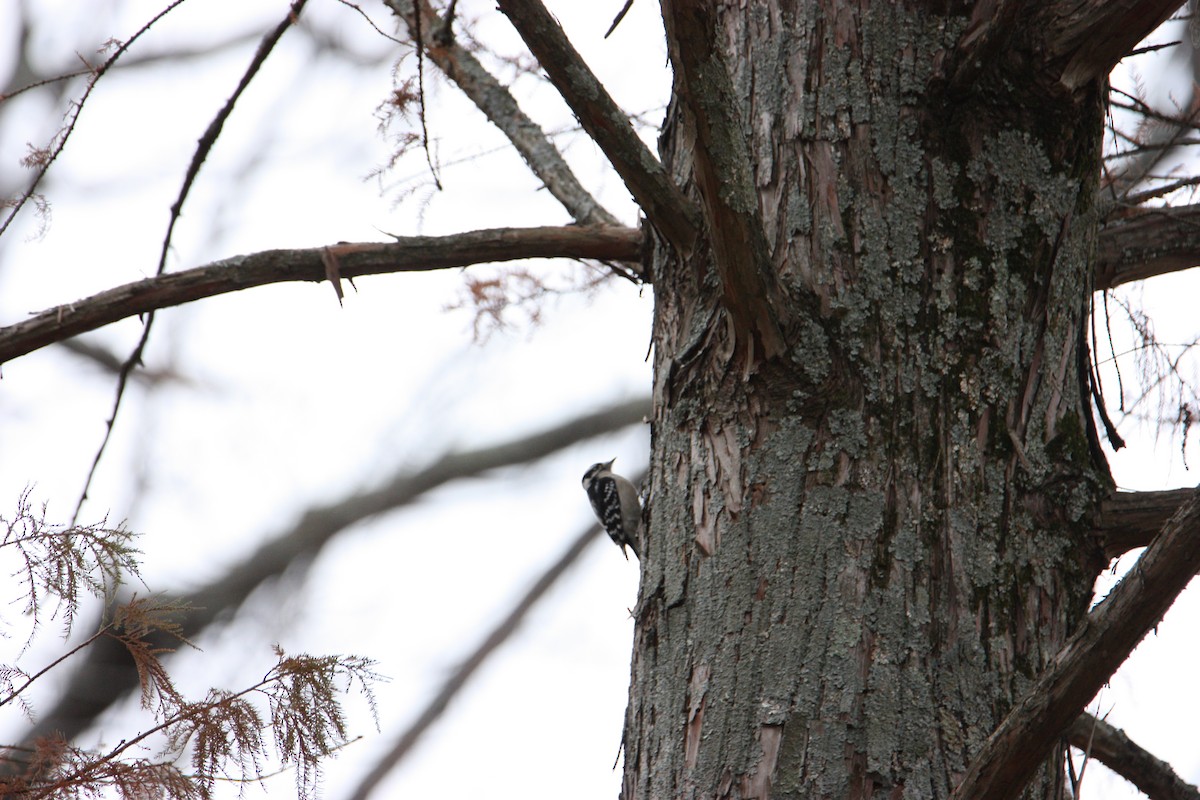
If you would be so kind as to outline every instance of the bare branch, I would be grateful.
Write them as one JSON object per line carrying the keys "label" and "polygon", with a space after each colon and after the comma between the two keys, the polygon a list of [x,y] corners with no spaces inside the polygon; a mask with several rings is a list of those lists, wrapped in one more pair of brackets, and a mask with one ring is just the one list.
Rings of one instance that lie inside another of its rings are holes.
{"label": "bare branch", "polygon": [[1123,492],[1113,494],[1102,502],[1100,512],[1094,523],[1094,533],[1101,538],[1106,558],[1114,558],[1135,548],[1147,546],[1166,523],[1193,494],[1191,488],[1164,491]]}
{"label": "bare branch", "polygon": [[421,2],[421,19],[419,27],[413,0],[387,0],[387,5],[404,20],[412,37],[416,39],[419,31],[425,53],[463,92],[508,139],[532,171],[578,223],[586,225],[620,225],[619,221],[601,205],[580,183],[564,159],[539,126],[524,113],[509,91],[466,49],[449,37],[439,35],[446,27],[445,21],[425,3]]}
{"label": "bare branch", "polygon": [[704,228],[712,245],[715,265],[721,280],[724,303],[740,342],[755,342],[764,357],[771,358],[785,350],[778,316],[768,300],[780,294],[773,286],[775,272],[763,226],[756,189],[753,184],[754,168],[744,127],[737,111],[740,105],[718,46],[714,15],[697,13],[687,2],[664,1],[662,5],[670,55],[675,72],[677,92],[693,123],[695,135],[695,179],[703,201]]}
{"label": "bare branch", "polygon": [[567,258],[629,261],[639,259],[642,233],[631,228],[570,226],[558,228],[498,229],[476,231],[442,237],[397,237],[394,243],[350,243],[305,250],[273,250],[225,259],[208,265],[119,286],[71,304],[49,309],[23,322],[0,328],[0,364],[46,346],[128,317],[221,294],[279,282],[325,280],[327,251],[336,254],[342,278],[410,271],[424,271],[527,258]]}
{"label": "bare branch", "polygon": [[[1151,183],[1158,183],[1163,179],[1152,174],[1158,169],[1171,174],[1170,161],[1180,156],[1183,148],[1193,144],[1200,109],[1192,102],[1186,102],[1170,114],[1160,112],[1137,95],[1109,87],[1109,107],[1125,109],[1133,113],[1138,121],[1134,130],[1127,132],[1118,127],[1116,116],[1108,115],[1106,125],[1115,145],[1105,156],[1105,196],[1112,194],[1123,205],[1131,206],[1143,201],[1156,190],[1164,190],[1165,185],[1134,194],[1134,188]],[[1194,65],[1196,52],[1189,42],[1185,49]]]}
{"label": "bare branch", "polygon": [[1071,745],[1082,750],[1134,785],[1151,800],[1200,800],[1200,790],[1182,779],[1169,765],[1129,739],[1124,732],[1085,712],[1073,722],[1066,734]]}
{"label": "bare branch", "polygon": [[632,6],[633,0],[627,0],[603,35],[606,40],[615,30],[624,18]]}
{"label": "bare branch", "polygon": [[28,165],[36,169],[33,179],[19,197],[7,206],[9,213],[0,223],[0,236],[2,236],[25,204],[36,197],[37,190],[51,166],[62,152],[75,129],[80,114],[99,80],[124,54],[128,49],[154,25],[181,4],[184,0],[173,0],[140,28],[128,39],[123,42],[114,42],[116,46],[109,57],[98,66],[88,63],[86,71],[90,76],[85,89],[79,99],[71,104],[62,127],[48,146],[36,150],[26,160]]}
{"label": "bare branch", "polygon": [[[537,433],[489,447],[452,453],[421,469],[396,473],[383,487],[353,494],[329,505],[312,507],[303,513],[296,525],[268,538],[263,545],[220,578],[186,596],[160,599],[163,604],[186,605],[189,613],[181,621],[179,635],[193,640],[203,629],[242,604],[254,589],[297,564],[309,564],[327,543],[348,527],[415,502],[419,497],[447,483],[543,458],[575,443],[641,422],[651,412],[649,398],[638,398],[600,411],[582,415]],[[84,662],[63,689],[57,706],[45,713],[25,739],[26,744],[57,731],[70,740],[113,703],[138,685],[137,673],[123,645],[104,639],[88,650]],[[0,775],[6,769],[0,762]]]}
{"label": "bare branch", "polygon": [[626,113],[620,109],[572,46],[559,24],[538,0],[498,0],[498,7],[507,16],[586,131],[606,155],[653,226],[681,253],[689,253],[698,232],[699,215],[694,205],[674,183],[661,164],[637,136]]}
{"label": "bare branch", "polygon": [[1112,591],[1086,618],[1082,625],[996,729],[976,755],[954,795],[957,800],[1009,800],[1020,795],[1031,776],[1044,761],[1058,739],[1149,630],[1153,628],[1200,567],[1200,548],[1194,545],[1200,533],[1200,489],[1196,490],[1162,529],[1132,569]]}
{"label": "bare branch", "polygon": [[1185,270],[1200,264],[1200,204],[1168,208],[1144,208],[1107,223],[1100,232],[1095,269],[1095,289],[1101,290],[1163,274]]}

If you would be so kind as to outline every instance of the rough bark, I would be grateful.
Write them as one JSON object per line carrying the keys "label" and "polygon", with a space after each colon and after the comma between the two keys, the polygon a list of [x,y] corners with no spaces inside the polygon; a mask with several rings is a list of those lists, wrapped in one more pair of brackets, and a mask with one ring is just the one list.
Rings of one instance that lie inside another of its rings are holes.
{"label": "rough bark", "polygon": [[1151,628],[1156,627],[1178,595],[1200,568],[1200,551],[1193,545],[1200,533],[1200,493],[1195,491],[1152,541],[1145,553],[1115,588],[1100,602],[991,736],[974,758],[955,795],[962,800],[1003,800],[1016,794],[1012,788],[1021,786],[1044,758],[1043,753],[1063,737],[1064,732]]}
{"label": "rough bark", "polygon": [[[655,416],[648,529],[625,741],[624,797],[950,797],[987,738],[1079,626],[1104,557],[1091,521],[1111,485],[1089,409],[1083,324],[1092,283],[1102,112],[1102,74],[1061,47],[1047,72],[1044,35],[1011,4],[981,42],[969,9],[772,1],[725,14],[685,0],[662,1],[677,86],[661,142],[665,165],[704,209],[707,237],[688,255],[656,249]],[[752,340],[760,334],[728,296],[740,270],[760,268],[751,236],[718,239],[760,223],[769,273],[756,283],[782,337],[779,357]],[[1054,745],[1026,791],[1028,797],[1063,797],[1062,745]],[[731,137],[711,108],[722,102],[740,135]],[[960,56],[986,44],[987,57],[965,65]],[[739,193],[749,184],[753,209]]]}
{"label": "rough bark", "polygon": [[1104,548],[1106,557],[1114,558],[1137,547],[1145,547],[1192,494],[1190,488],[1176,490],[1115,493],[1102,502],[1100,511],[1094,521],[1096,535]]}

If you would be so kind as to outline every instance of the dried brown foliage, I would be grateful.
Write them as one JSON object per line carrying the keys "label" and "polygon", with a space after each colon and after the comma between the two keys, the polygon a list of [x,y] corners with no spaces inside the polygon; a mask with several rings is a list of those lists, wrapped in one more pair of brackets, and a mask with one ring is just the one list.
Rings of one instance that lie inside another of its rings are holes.
{"label": "dried brown foliage", "polygon": [[289,656],[276,648],[277,662],[260,680],[237,692],[212,689],[202,701],[187,701],[174,690],[161,667],[147,671],[157,676],[160,703],[154,724],[105,751],[75,747],[59,739],[42,739],[25,761],[23,772],[15,777],[0,778],[0,796],[37,799],[92,797],[110,789],[129,800],[151,797],[208,798],[219,781],[252,782],[263,780],[266,766],[277,763],[294,769],[298,797],[312,797],[321,776],[321,761],[346,743],[348,732],[341,696],[355,685],[370,699],[370,686],[377,678],[370,661],[350,656]]}
{"label": "dried brown foliage", "polygon": [[596,290],[613,275],[607,267],[595,267],[585,270],[576,270],[557,276],[535,273],[522,265],[498,269],[486,275],[482,270],[464,273],[462,286],[457,299],[446,306],[446,310],[464,310],[472,315],[473,336],[477,342],[485,341],[494,333],[506,330],[515,325],[535,327],[540,323],[545,303],[554,296],[582,293],[589,294]]}
{"label": "dried brown foliage", "polygon": [[37,671],[30,672],[15,664],[0,665],[0,706],[33,714],[23,696],[33,683],[104,637],[120,642],[138,672],[143,709],[151,714],[151,722],[107,749],[79,747],[57,736],[37,738],[29,748],[0,747],[0,796],[29,799],[94,797],[110,791],[125,799],[210,797],[218,781],[258,782],[282,767],[294,770],[298,797],[311,797],[320,780],[322,760],[350,739],[342,696],[352,689],[363,694],[375,713],[371,687],[377,678],[371,661],[353,656],[288,655],[276,646],[274,664],[254,683],[237,691],[212,688],[202,700],[189,700],[175,686],[161,658],[185,641],[177,621],[184,608],[149,597],[136,597],[119,605],[110,602],[115,590],[138,569],[132,534],[120,526],[57,526],[47,522],[45,509],[35,513],[27,490],[21,496],[13,519],[0,518],[4,531],[0,552],[10,553],[35,632],[48,619],[61,619],[64,638],[70,633],[83,597],[91,594],[108,602],[113,610],[97,631]]}
{"label": "dried brown foliage", "polygon": [[36,511],[30,498],[31,491],[27,488],[19,498],[15,515],[10,519],[0,516],[3,537],[0,541],[0,553],[8,556],[18,564],[10,573],[19,588],[19,599],[25,602],[24,611],[34,622],[31,638],[40,624],[49,619],[60,620],[64,635],[70,632],[83,593],[109,600],[125,578],[138,578],[136,558],[139,552],[133,546],[133,534],[122,526],[107,527],[107,519],[92,525],[66,527],[47,522],[45,505]]}

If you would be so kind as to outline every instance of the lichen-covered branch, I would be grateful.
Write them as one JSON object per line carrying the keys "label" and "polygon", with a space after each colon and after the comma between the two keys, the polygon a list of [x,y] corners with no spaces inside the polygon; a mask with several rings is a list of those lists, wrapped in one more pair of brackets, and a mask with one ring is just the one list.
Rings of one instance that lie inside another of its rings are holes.
{"label": "lichen-covered branch", "polygon": [[578,223],[586,225],[617,225],[621,224],[582,185],[561,155],[539,126],[522,111],[512,94],[465,48],[448,36],[438,36],[445,28],[445,21],[422,0],[387,0],[387,4],[406,24],[414,41],[418,34],[417,5],[421,12],[420,33],[425,54],[484,114],[508,139],[532,171]]}
{"label": "lichen-covered branch", "polygon": [[1019,796],[1028,780],[1045,760],[1058,739],[1149,630],[1155,626],[1200,567],[1200,549],[1195,544],[1200,532],[1200,490],[1191,490],[1189,498],[1155,538],[1132,569],[1102,602],[1091,611],[1082,625],[996,729],[974,758],[954,796],[958,800],[1008,800]]}
{"label": "lichen-covered branch", "polygon": [[336,277],[351,278],[365,275],[462,267],[474,264],[532,258],[564,258],[635,261],[640,257],[642,234],[638,229],[609,226],[488,229],[440,237],[398,237],[390,243],[343,243],[315,249],[273,250],[225,259],[212,264],[118,286],[79,301],[49,309],[25,321],[0,328],[0,364],[54,343],[132,316],[217,295],[268,284],[295,281],[321,281],[330,276],[330,264],[336,264]]}
{"label": "lichen-covered branch", "polygon": [[619,108],[573,47],[558,23],[538,0],[498,0],[497,6],[507,16],[586,131],[602,150],[624,182],[650,223],[681,253],[689,252],[697,235],[699,216],[694,206],[673,182],[661,164],[637,136],[626,113]]}

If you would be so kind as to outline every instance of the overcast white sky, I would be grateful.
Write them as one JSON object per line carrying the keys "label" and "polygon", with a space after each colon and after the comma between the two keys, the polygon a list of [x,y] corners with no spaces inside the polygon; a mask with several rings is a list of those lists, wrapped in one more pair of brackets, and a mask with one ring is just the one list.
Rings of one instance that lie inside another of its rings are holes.
{"label": "overcast white sky", "polygon": [[[594,296],[566,295],[547,302],[541,326],[518,325],[476,344],[468,312],[446,310],[462,292],[460,273],[362,278],[341,307],[327,284],[266,287],[159,314],[147,365],[177,370],[186,381],[150,393],[130,391],[82,519],[123,519],[141,534],[150,589],[176,592],[197,585],[293,522],[302,510],[452,449],[496,442],[649,391],[650,294],[617,280]],[[578,479],[588,464],[615,456],[632,472],[646,462],[648,431],[631,430],[530,466],[447,487],[410,509],[361,526],[326,550],[301,587],[261,591],[241,619],[199,642],[204,650],[172,662],[185,691],[245,685],[270,667],[275,640],[291,651],[354,653],[374,658],[390,682],[378,687],[380,734],[360,703],[355,716],[366,739],[347,748],[326,770],[325,797],[343,798],[479,637],[591,518]],[[489,227],[564,224],[570,221],[478,112],[428,66],[429,130],[445,191],[433,191],[420,153],[375,179],[392,152],[374,112],[390,91],[395,48],[339,2],[310,0],[304,19],[380,62],[364,69],[315,52],[307,39],[291,31],[242,101],[204,169],[177,230],[171,270],[262,249],[381,239],[381,232],[440,234]],[[485,669],[377,796],[610,798],[618,792],[617,755],[628,680],[637,566],[600,542]],[[53,214],[43,236],[28,214],[0,249],[0,324],[152,273],[175,195],[196,141],[234,86],[257,44],[169,67],[112,75],[101,82],[46,190]],[[26,485],[58,520],[68,520],[111,409],[113,381],[74,357],[52,348],[4,365],[0,393],[0,506],[7,514]],[[1200,708],[1192,686],[1197,599],[1190,592],[1103,693],[1100,711],[1195,782],[1200,768],[1189,721]],[[640,0],[610,40],[601,37],[622,2],[549,2],[590,64],[624,108],[660,121],[670,84],[655,2]],[[39,54],[48,70],[68,70],[107,37],[127,38],[162,2],[37,2]],[[130,53],[135,56],[215,42],[277,23],[287,3],[185,3]],[[1129,488],[1167,488],[1195,482],[1180,462],[1178,440],[1125,428],[1131,448],[1112,460],[1120,484]],[[13,170],[26,145],[53,135],[62,111],[31,95],[0,119],[0,169]],[[624,223],[636,224],[636,211],[621,185],[581,134],[557,137],[586,184]],[[519,42],[489,1],[463,0],[458,7],[479,38],[502,53],[518,53]],[[515,91],[547,130],[570,130],[574,121],[545,84],[524,76]],[[1159,279],[1145,289],[1145,307],[1170,311],[1172,298],[1195,293],[1195,275]],[[91,336],[122,354],[136,342],[140,325],[128,320]],[[1164,339],[1194,337],[1194,316],[1159,314]],[[126,736],[137,719],[114,714],[96,735],[109,742]],[[2,614],[19,633],[0,643],[0,662],[24,641],[18,605]],[[0,51],[12,47],[12,1],[0,5]],[[31,669],[58,645],[51,635],[25,657]],[[269,797],[293,795],[286,775],[268,782]],[[382,8],[367,2],[362,8],[388,31],[393,23]],[[582,267],[565,263],[536,266],[548,275],[567,275]],[[1095,773],[1094,796],[1125,796]],[[11,713],[0,724],[8,739],[19,726]]]}

